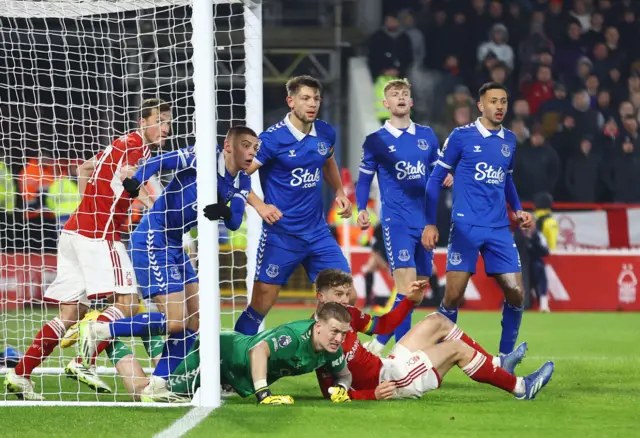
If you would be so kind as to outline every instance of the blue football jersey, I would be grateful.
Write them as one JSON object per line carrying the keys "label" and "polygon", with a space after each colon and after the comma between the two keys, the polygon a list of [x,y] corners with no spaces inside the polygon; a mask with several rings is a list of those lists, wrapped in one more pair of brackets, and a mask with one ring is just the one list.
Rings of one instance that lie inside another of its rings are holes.
{"label": "blue football jersey", "polygon": [[[154,204],[143,220],[150,229],[165,231],[173,238],[181,239],[182,235],[187,232],[197,224],[197,211],[196,156],[194,146],[160,155],[149,160],[139,168],[134,176],[138,181],[145,182],[153,175],[163,170],[172,170],[177,172]],[[246,203],[251,186],[250,177],[244,171],[240,171],[233,177],[226,169],[222,149],[217,148],[218,192],[219,199],[229,202],[235,197],[239,197]]]}
{"label": "blue football jersey", "polygon": [[327,160],[333,156],[333,148],[336,138],[335,128],[320,119],[315,121],[309,134],[302,133],[291,124],[288,114],[284,120],[270,127],[258,137],[261,143],[255,159],[261,166],[259,172],[265,203],[275,205],[283,214],[282,219],[272,225],[263,223],[266,231],[294,234],[311,233],[320,226],[326,226],[322,201],[323,167]]}
{"label": "blue football jersey", "polygon": [[414,228],[423,228],[425,224],[425,188],[431,167],[438,161],[439,142],[433,130],[429,127],[416,124],[412,122],[408,129],[402,130],[395,128],[387,121],[383,127],[368,136],[364,142],[360,167],[360,172],[371,174],[377,173],[381,199],[381,221],[382,225],[400,224]]}
{"label": "blue football jersey", "polygon": [[455,169],[455,181],[453,187],[453,200],[452,221],[488,227],[499,227],[509,225],[509,221],[506,208],[505,189],[506,174],[513,172],[513,159],[516,147],[516,138],[512,131],[502,128],[493,134],[478,121],[455,129],[443,145],[442,155],[437,164],[448,170]]}

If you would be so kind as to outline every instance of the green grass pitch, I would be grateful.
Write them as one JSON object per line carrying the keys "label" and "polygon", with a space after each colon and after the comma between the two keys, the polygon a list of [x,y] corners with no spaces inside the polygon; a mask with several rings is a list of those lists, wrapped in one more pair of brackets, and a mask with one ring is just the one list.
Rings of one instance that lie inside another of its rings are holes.
{"label": "green grass pitch", "polygon": [[[233,396],[189,433],[188,437],[245,437],[249,435],[295,437],[423,437],[447,436],[616,437],[638,436],[640,424],[640,314],[620,313],[563,313],[541,314],[525,313],[519,340],[527,340],[529,344],[528,356],[517,370],[519,375],[531,372],[547,360],[555,360],[556,368],[554,378],[535,400],[530,402],[516,401],[509,395],[489,386],[473,382],[457,369],[452,370],[445,378],[441,389],[428,394],[419,400],[375,402],[355,402],[339,406],[320,398],[314,374],[281,380],[272,387],[274,393],[287,394],[296,398],[293,406],[257,406],[253,397],[244,400]],[[150,437],[168,427],[189,410],[186,406],[173,409],[137,408],[133,406],[120,408],[40,407],[36,408],[0,407],[0,436],[5,437],[71,437],[75,436],[108,437]],[[459,316],[459,326],[491,352],[496,352],[500,334],[500,313],[463,312]],[[62,400],[78,399],[76,382],[56,377],[36,379],[37,388],[49,392],[62,392]],[[275,309],[267,320],[269,326],[307,317],[312,312],[308,309]],[[45,366],[60,366],[64,364],[56,351]],[[81,400],[96,400],[96,396],[82,395]],[[425,314],[416,312],[414,322]],[[10,344],[16,341],[5,339]]]}

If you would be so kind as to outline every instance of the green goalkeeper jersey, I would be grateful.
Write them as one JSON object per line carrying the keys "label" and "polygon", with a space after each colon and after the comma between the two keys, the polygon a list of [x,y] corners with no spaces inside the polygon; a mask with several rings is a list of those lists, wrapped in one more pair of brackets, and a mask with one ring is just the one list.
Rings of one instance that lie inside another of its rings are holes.
{"label": "green goalkeeper jersey", "polygon": [[220,336],[221,366],[221,383],[231,385],[240,396],[245,397],[253,394],[255,390],[251,372],[249,350],[262,341],[266,341],[270,350],[267,369],[267,381],[269,385],[282,377],[299,375],[309,373],[318,368],[326,365],[329,370],[335,374],[343,370],[346,365],[341,347],[336,353],[320,352],[314,351],[311,339],[312,330],[315,320],[303,320],[288,323],[252,336],[247,336],[234,332],[223,332]]}

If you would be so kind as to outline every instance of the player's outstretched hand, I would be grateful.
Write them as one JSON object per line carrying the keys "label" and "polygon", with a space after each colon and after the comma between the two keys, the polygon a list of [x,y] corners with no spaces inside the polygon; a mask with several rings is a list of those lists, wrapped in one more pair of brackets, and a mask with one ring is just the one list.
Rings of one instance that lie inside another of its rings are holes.
{"label": "player's outstretched hand", "polygon": [[453,185],[454,179],[453,175],[450,173],[448,173],[444,180],[442,184],[443,187],[450,187]]}
{"label": "player's outstretched hand", "polygon": [[533,216],[529,213],[525,211],[521,210],[515,213],[519,223],[519,224],[522,229],[530,229],[533,224]]}
{"label": "player's outstretched hand", "polygon": [[328,389],[330,396],[332,402],[337,403],[350,402],[351,400],[346,389],[340,386],[333,386]]}
{"label": "player's outstretched hand", "polygon": [[414,281],[410,283],[408,292],[405,296],[415,303],[420,304],[424,298],[424,294],[426,290],[429,285],[429,280]]}
{"label": "player's outstretched hand", "polygon": [[393,395],[396,388],[396,383],[392,381],[384,381],[378,385],[375,389],[374,393],[377,400],[382,400],[391,399]]}
{"label": "player's outstretched hand", "polygon": [[281,219],[283,215],[281,211],[275,206],[271,204],[265,204],[264,207],[258,210],[257,211],[261,218],[266,222],[271,225]]}
{"label": "player's outstretched hand", "polygon": [[127,191],[131,198],[137,198],[139,195],[140,188],[141,184],[140,181],[139,181],[134,178],[126,177],[122,182],[124,189]]}
{"label": "player's outstretched hand", "polygon": [[336,197],[336,201],[340,209],[338,213],[341,218],[347,219],[352,216],[352,208],[351,201],[344,195],[340,195]]}
{"label": "player's outstretched hand", "polygon": [[216,220],[227,220],[231,219],[232,213],[230,208],[225,204],[221,202],[217,202],[219,203],[206,205],[204,211],[204,216],[211,221]]}
{"label": "player's outstretched hand", "polygon": [[371,226],[369,214],[367,210],[363,210],[359,212],[357,220],[357,224],[361,229],[362,230],[366,230]]}
{"label": "player's outstretched hand", "polygon": [[439,237],[439,233],[435,225],[427,225],[424,229],[421,240],[423,246],[428,250],[435,250],[437,242]]}

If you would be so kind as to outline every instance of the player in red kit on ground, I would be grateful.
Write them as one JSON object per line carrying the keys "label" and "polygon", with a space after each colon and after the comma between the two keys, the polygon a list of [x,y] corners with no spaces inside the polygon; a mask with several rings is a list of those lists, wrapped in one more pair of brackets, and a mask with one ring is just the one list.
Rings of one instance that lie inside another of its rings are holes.
{"label": "player in red kit on ground", "polygon": [[[395,345],[387,358],[380,358],[372,354],[361,345],[356,333],[375,334],[390,334],[415,305],[412,299],[419,303],[427,286],[427,281],[412,282],[406,298],[392,311],[380,317],[371,316],[351,306],[347,306],[352,316],[351,328],[342,345],[348,367],[352,374],[352,385],[349,395],[352,400],[372,400],[406,398],[419,398],[426,392],[439,388],[446,373],[455,365],[475,381],[489,384],[511,393],[518,399],[532,399],[550,380],[554,367],[552,362],[547,362],[538,370],[526,377],[516,377],[513,372],[524,356],[527,346],[524,342],[508,355],[493,357],[447,318],[437,313],[430,314],[417,324]],[[347,305],[352,284],[351,275],[337,270],[326,270],[319,273],[316,281],[318,306],[328,302],[338,302]],[[324,396],[328,398],[328,390],[333,384],[331,376],[321,368],[317,372],[319,383]]]}
{"label": "player in red kit on ground", "polygon": [[[79,192],[83,194],[79,207],[65,225],[58,242],[57,265],[57,275],[55,280],[44,293],[44,301],[59,303],[60,313],[40,330],[16,368],[7,373],[4,383],[7,390],[14,393],[20,398],[30,400],[42,400],[43,396],[35,392],[30,377],[32,371],[50,355],[67,329],[81,319],[89,308],[91,299],[114,295],[114,305],[103,312],[97,320],[108,322],[131,316],[136,312],[138,303],[136,283],[132,265],[125,248],[120,239],[119,230],[128,218],[128,212],[133,200],[124,189],[121,181],[134,171],[136,167],[150,157],[150,150],[162,147],[171,129],[171,105],[160,99],[148,99],[142,102],[138,121],[139,128],[117,139],[103,151],[79,166]],[[110,388],[97,376],[93,364],[85,364],[73,360],[66,368],[67,373],[100,392],[110,392]],[[98,348],[96,355],[109,345],[109,341],[105,341]]]}

